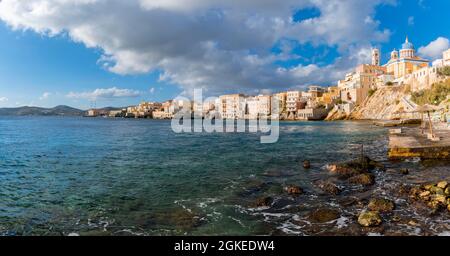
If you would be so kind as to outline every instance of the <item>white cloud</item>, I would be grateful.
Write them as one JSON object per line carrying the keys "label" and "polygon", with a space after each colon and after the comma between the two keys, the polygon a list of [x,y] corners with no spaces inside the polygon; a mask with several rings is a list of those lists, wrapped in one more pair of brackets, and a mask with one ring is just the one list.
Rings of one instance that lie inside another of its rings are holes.
{"label": "white cloud", "polygon": [[8,102],[10,100],[6,97],[0,97],[0,103]]}
{"label": "white cloud", "polygon": [[430,58],[434,60],[440,58],[442,58],[443,51],[444,51],[450,48],[450,43],[449,39],[442,37],[440,37],[435,40],[431,42],[426,46],[420,47],[418,51],[420,55],[424,56],[425,57]]}
{"label": "white cloud", "polygon": [[127,89],[121,89],[114,87],[110,88],[104,89],[95,89],[94,91],[88,92],[70,92],[67,96],[68,98],[79,99],[85,99],[92,100],[103,99],[124,98],[130,98],[137,97],[141,95],[142,94],[138,91]]}
{"label": "white cloud", "polygon": [[[396,0],[249,0],[245,1],[231,0],[67,0],[2,0],[0,4],[0,18],[16,30],[28,29],[49,36],[66,34],[72,39],[89,47],[102,49],[104,53],[98,64],[112,72],[120,74],[138,74],[161,70],[161,80],[180,85],[186,90],[196,87],[204,88],[212,92],[220,92],[228,90],[252,91],[258,89],[284,88],[306,83],[316,83],[314,75],[320,71],[333,73],[321,76],[318,80],[324,83],[330,82],[357,61],[350,49],[360,49],[368,45],[388,40],[390,31],[379,28],[379,23],[375,18],[375,6],[385,3],[394,3]],[[321,45],[337,47],[341,56],[333,64],[324,66],[317,63],[302,65],[292,68],[292,72],[279,72],[279,67],[273,63],[291,57],[289,49],[281,54],[274,54],[271,50],[276,43],[285,38],[303,43],[311,43],[316,46]],[[308,7],[314,7],[320,11],[320,16],[296,22],[292,20],[293,12]]]}
{"label": "white cloud", "polygon": [[51,95],[51,93],[49,92],[44,92],[40,98],[38,99],[42,101],[44,100],[47,100]]}

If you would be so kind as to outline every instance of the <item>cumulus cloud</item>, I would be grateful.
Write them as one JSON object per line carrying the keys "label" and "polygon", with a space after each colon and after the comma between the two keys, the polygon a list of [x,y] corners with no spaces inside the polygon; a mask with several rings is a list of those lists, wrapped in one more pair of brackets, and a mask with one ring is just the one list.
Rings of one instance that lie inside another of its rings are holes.
{"label": "cumulus cloud", "polygon": [[[249,0],[245,1],[231,0],[91,0],[2,0],[0,4],[0,18],[15,30],[31,30],[44,35],[51,36],[66,34],[74,41],[83,43],[86,47],[102,49],[104,55],[98,60],[102,67],[117,74],[141,74],[157,71],[161,72],[160,80],[180,85],[184,89],[203,88],[213,93],[239,90],[243,92],[261,89],[279,89],[316,82],[330,83],[362,59],[354,58],[355,51],[367,48],[371,44],[388,40],[391,31],[379,28],[379,21],[375,20],[375,7],[380,4],[396,2],[393,0]],[[279,54],[273,53],[272,49],[277,43],[286,38],[301,44],[310,43],[316,46],[325,46],[338,49],[340,56],[334,63],[324,66],[317,63],[307,63],[287,68],[281,68],[273,63],[290,57],[290,50]],[[294,22],[292,17],[295,12],[305,8],[317,8],[320,12],[319,16]]]}
{"label": "cumulus cloud", "polygon": [[3,103],[8,101],[10,100],[6,97],[0,97],[0,103]]}
{"label": "cumulus cloud", "polygon": [[114,87],[110,88],[104,89],[95,89],[94,91],[88,92],[70,92],[67,96],[68,98],[79,99],[95,100],[100,99],[104,99],[125,98],[130,98],[137,97],[141,95],[142,94],[138,91],[127,89],[121,89]]}
{"label": "cumulus cloud", "polygon": [[430,58],[434,60],[440,58],[442,58],[442,52],[450,48],[450,43],[449,39],[442,37],[438,37],[437,39],[431,42],[426,46],[420,47],[418,51],[422,56]]}
{"label": "cumulus cloud", "polygon": [[46,100],[51,96],[51,93],[49,92],[44,92],[40,98],[39,98],[41,101]]}

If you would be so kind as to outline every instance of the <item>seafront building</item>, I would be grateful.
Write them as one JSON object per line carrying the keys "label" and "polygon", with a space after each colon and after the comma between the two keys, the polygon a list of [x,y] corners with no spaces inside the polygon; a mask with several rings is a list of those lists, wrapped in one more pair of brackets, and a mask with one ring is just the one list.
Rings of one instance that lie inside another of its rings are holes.
{"label": "seafront building", "polygon": [[[395,50],[391,52],[391,58],[385,65],[381,65],[381,53],[379,49],[372,49],[372,57],[371,64],[361,64],[348,74],[334,86],[324,87],[313,85],[309,87],[308,91],[293,90],[285,92],[280,92],[270,95],[245,96],[244,94],[238,94],[222,95],[214,101],[199,103],[187,101],[170,100],[163,103],[143,102],[137,106],[130,107],[120,112],[111,112],[109,116],[144,117],[151,117],[157,119],[171,119],[179,110],[190,110],[204,117],[211,113],[217,113],[221,119],[255,119],[276,116],[281,119],[302,120],[322,120],[333,107],[340,112],[350,113],[355,107],[363,103],[377,89],[388,86],[409,86],[407,89],[413,92],[431,88],[432,84],[443,80],[440,69],[446,66],[450,66],[450,49],[443,52],[442,58],[433,62],[431,66],[429,61],[416,55],[416,51],[414,46],[407,37],[399,51]],[[94,116],[99,115],[92,109],[88,114]]]}
{"label": "seafront building", "polygon": [[218,108],[221,118],[226,119],[244,119],[246,110],[246,106],[245,97],[243,94],[233,94],[231,95],[224,95],[219,97]]}

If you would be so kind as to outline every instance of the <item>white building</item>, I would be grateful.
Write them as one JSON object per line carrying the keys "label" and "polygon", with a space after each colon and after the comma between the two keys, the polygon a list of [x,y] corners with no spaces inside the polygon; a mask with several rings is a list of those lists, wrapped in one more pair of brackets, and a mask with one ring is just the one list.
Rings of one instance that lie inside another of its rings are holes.
{"label": "white building", "polygon": [[287,94],[286,106],[288,114],[293,113],[294,113],[297,111],[298,105],[302,97],[302,92],[298,91],[288,91]]}
{"label": "white building", "polygon": [[443,62],[444,66],[450,66],[450,49],[446,50],[443,54]]}
{"label": "white building", "polygon": [[219,112],[222,118],[225,119],[243,119],[245,116],[246,104],[245,100],[245,96],[242,94],[233,94],[231,95],[226,95],[220,96],[219,101]]}

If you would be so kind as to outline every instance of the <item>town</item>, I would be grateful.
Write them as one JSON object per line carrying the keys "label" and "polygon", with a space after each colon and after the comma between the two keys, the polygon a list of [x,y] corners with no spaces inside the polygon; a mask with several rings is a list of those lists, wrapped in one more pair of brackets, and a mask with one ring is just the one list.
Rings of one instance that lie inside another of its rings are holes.
{"label": "town", "polygon": [[[194,101],[170,100],[162,103],[154,102],[143,102],[136,106],[131,106],[123,109],[108,111],[101,111],[93,108],[88,111],[87,116],[92,117],[100,116],[134,118],[170,119],[181,109],[188,109],[204,117],[218,114],[222,119],[244,119],[277,118],[281,120],[303,120],[307,121],[324,120],[331,114],[339,113],[344,116],[350,115],[354,109],[362,104],[379,89],[390,87],[404,87],[411,93],[431,89],[433,84],[444,81],[449,75],[450,63],[450,48],[442,53],[442,58],[430,63],[430,61],[417,56],[414,46],[407,37],[399,51],[394,49],[390,55],[390,60],[385,64],[381,66],[381,53],[379,49],[372,49],[372,59],[370,64],[362,64],[356,67],[353,72],[349,73],[334,86],[319,86],[313,85],[306,91],[294,90],[267,95],[260,95],[252,96],[240,94],[223,95],[213,100],[199,103]],[[416,105],[405,97],[404,104],[408,105]],[[274,102],[278,105],[276,116]]]}

